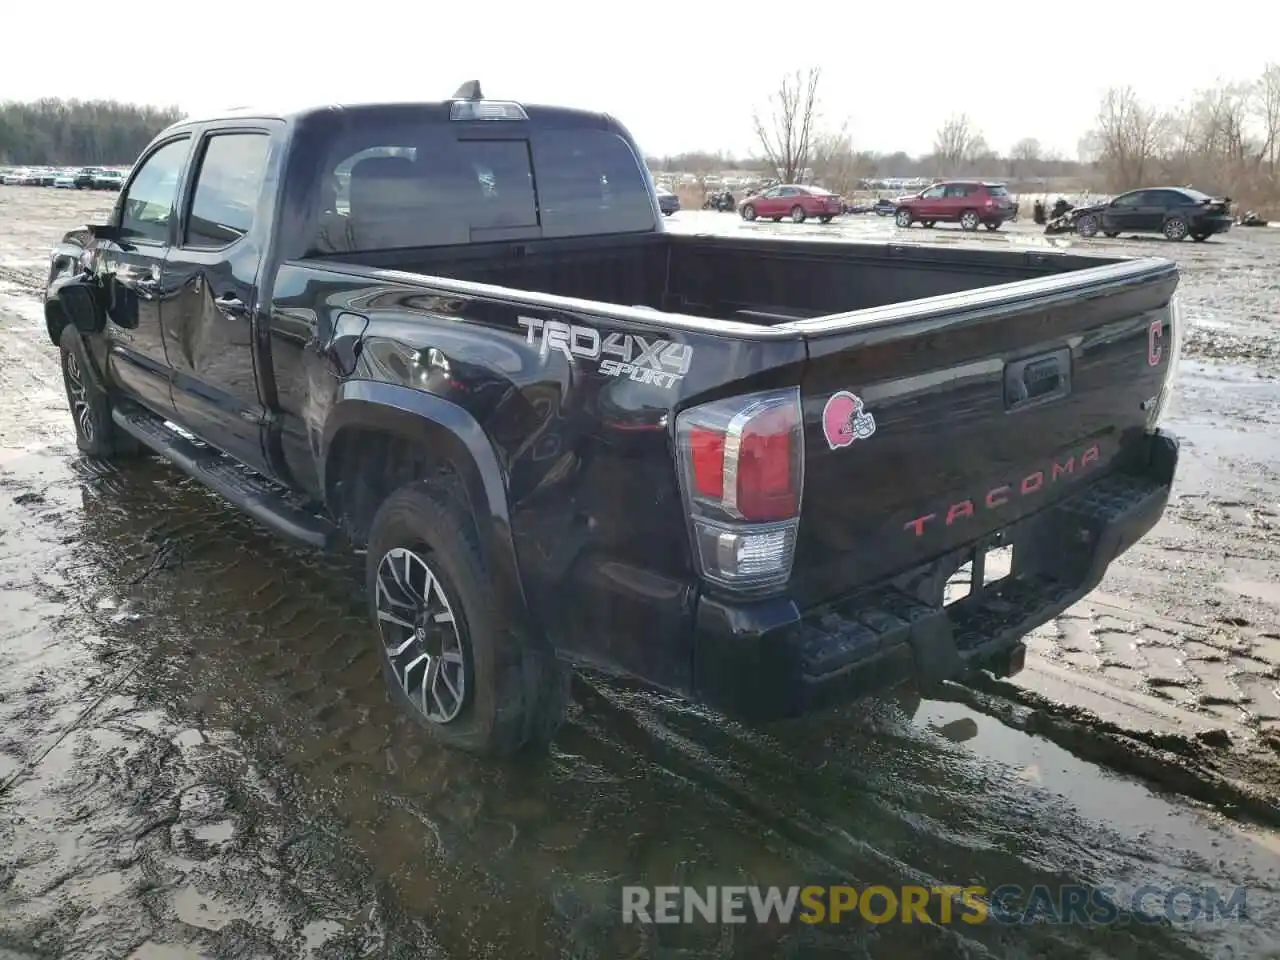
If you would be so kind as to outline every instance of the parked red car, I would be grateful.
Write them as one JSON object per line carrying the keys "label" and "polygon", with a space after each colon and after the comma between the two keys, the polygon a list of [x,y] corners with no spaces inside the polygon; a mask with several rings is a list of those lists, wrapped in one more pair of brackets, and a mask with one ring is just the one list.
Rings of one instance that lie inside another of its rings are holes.
{"label": "parked red car", "polygon": [[962,180],[935,183],[917,195],[896,199],[895,221],[898,227],[907,228],[917,221],[927,228],[938,222],[958,222],[965,231],[976,231],[981,224],[994,232],[1005,222],[1017,219],[1018,205],[1003,184]]}
{"label": "parked red car", "polygon": [[768,217],[776,222],[787,216],[795,222],[800,223],[811,217],[818,217],[822,223],[827,223],[842,212],[842,202],[840,197],[824,189],[806,185],[778,185],[746,198],[740,206],[740,213],[744,220],[752,221],[759,217]]}

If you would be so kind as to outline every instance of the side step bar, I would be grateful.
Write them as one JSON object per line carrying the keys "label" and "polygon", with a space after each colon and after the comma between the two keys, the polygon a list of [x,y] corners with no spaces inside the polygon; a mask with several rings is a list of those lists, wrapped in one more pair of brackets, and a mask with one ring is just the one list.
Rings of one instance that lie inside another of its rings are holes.
{"label": "side step bar", "polygon": [[113,421],[122,430],[278,534],[306,545],[324,549],[332,547],[339,537],[338,528],[325,518],[315,516],[281,489],[210,447],[187,439],[167,427],[163,419],[133,404],[115,406],[112,412]]}

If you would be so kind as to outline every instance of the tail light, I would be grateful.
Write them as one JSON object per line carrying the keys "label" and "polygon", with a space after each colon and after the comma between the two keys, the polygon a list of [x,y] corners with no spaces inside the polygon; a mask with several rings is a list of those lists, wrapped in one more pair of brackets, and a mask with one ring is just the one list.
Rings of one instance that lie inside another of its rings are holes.
{"label": "tail light", "polygon": [[792,388],[719,400],[684,410],[676,419],[677,453],[682,489],[689,515],[695,558],[702,576],[712,583],[741,592],[764,592],[785,583],[790,577],[801,508],[804,455],[803,425],[799,389]]}
{"label": "tail light", "polygon": [[1149,433],[1154,431],[1167,411],[1173,395],[1177,371],[1180,359],[1185,332],[1185,315],[1178,298],[1176,294],[1171,301],[1169,324],[1170,329],[1165,374],[1159,392],[1148,409],[1146,427]]}

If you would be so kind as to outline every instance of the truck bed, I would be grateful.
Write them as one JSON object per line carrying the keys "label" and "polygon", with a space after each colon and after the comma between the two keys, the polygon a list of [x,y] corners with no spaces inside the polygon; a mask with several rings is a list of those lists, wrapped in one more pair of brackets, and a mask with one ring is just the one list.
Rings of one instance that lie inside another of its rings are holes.
{"label": "truck bed", "polygon": [[765,326],[890,305],[1119,262],[1115,259],[1052,253],[988,250],[944,249],[912,245],[783,240],[771,238],[659,234],[628,238],[549,240],[343,255],[343,262],[599,302]]}

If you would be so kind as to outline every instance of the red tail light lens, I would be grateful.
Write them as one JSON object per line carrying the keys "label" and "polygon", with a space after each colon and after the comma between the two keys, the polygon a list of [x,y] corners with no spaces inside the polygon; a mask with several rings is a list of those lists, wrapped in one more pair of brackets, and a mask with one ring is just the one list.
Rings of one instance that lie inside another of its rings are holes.
{"label": "red tail light lens", "polygon": [[677,418],[676,429],[681,474],[697,557],[708,580],[740,590],[776,587],[789,577],[802,500],[804,451],[802,414],[798,388],[720,400],[683,411]]}

